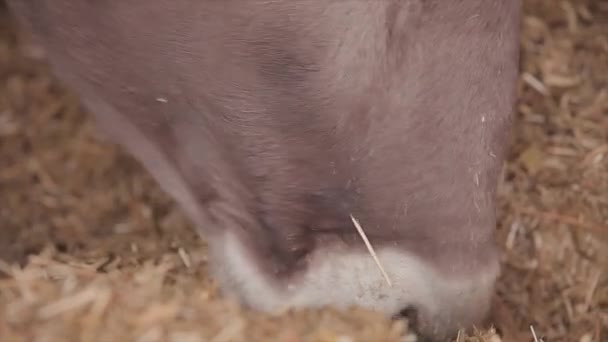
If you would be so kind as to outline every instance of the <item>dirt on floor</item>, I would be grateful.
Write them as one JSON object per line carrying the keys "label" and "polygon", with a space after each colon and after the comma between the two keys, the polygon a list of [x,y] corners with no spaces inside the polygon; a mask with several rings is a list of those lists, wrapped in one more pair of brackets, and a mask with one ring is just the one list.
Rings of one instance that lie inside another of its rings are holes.
{"label": "dirt on floor", "polygon": [[[135,161],[101,138],[77,98],[53,78],[38,51],[23,43],[3,8],[0,15],[0,341],[137,341],[141,342],[250,341],[415,341],[404,321],[390,321],[370,311],[303,310],[274,318],[245,310],[221,296],[206,270],[206,248],[182,214]],[[498,287],[493,318],[496,330],[485,330],[459,336],[457,341],[550,341],[589,342],[608,341],[608,1],[526,0],[521,43],[523,48],[517,114],[511,152],[500,185],[498,239],[502,249],[503,271]]]}

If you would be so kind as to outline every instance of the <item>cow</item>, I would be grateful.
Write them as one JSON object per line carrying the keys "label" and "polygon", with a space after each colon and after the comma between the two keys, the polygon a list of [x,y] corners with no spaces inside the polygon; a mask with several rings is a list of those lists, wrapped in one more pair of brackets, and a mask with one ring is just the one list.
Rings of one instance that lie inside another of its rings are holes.
{"label": "cow", "polygon": [[253,310],[276,314],[288,309],[359,306],[391,316],[413,312],[421,335],[437,341],[453,335],[457,329],[479,324],[487,318],[501,264],[495,240],[497,183],[509,144],[519,65],[520,0],[289,0],[95,0],[8,0],[9,9],[20,26],[44,49],[55,76],[78,95],[103,132],[137,159],[183,210],[209,246],[210,271],[225,294]]}

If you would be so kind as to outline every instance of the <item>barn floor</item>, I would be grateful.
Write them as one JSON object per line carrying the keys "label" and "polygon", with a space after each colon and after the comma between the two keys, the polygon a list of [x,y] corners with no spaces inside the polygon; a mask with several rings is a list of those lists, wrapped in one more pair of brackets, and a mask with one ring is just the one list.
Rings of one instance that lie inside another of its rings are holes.
{"label": "barn floor", "polygon": [[[205,247],[173,204],[132,159],[100,138],[75,97],[53,79],[35,51],[20,42],[3,9],[0,20],[0,341],[137,341],[141,342],[250,341],[413,341],[404,322],[391,322],[374,313],[354,309],[348,312],[329,310],[293,312],[277,318],[251,313],[222,298],[206,273]],[[483,330],[470,337],[461,334],[458,341],[551,341],[586,342],[608,341],[608,1],[526,0],[522,36],[522,70],[513,146],[500,188],[498,237],[504,262],[493,318],[499,334]]]}

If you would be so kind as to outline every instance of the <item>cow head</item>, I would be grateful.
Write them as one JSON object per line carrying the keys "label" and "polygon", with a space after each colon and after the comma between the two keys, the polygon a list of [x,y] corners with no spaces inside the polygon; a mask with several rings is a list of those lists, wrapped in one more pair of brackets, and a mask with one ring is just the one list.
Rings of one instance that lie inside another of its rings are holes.
{"label": "cow head", "polygon": [[133,0],[88,2],[37,0],[12,0],[12,9],[46,49],[58,76],[79,93],[102,128],[124,146],[184,208],[209,244],[211,266],[223,289],[253,308],[273,312],[295,307],[359,305],[394,315],[407,308],[416,308],[421,331],[440,338],[460,327],[477,322],[486,314],[499,266],[493,236],[495,221],[495,191],[504,156],[513,105],[518,61],[519,1],[469,0],[454,2],[409,0],[347,1],[236,1],[153,0],[143,5]]}

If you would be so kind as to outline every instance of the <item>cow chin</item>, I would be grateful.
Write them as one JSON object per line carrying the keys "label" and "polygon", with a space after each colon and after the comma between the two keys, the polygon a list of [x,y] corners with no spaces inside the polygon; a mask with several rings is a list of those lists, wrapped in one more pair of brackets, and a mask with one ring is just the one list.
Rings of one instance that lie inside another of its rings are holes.
{"label": "cow chin", "polygon": [[498,263],[492,263],[488,269],[479,270],[477,274],[458,277],[453,275],[447,276],[438,271],[424,261],[403,250],[387,248],[375,251],[389,280],[389,284],[371,255],[364,249],[333,249],[319,250],[312,253],[307,268],[297,280],[281,281],[262,271],[252,254],[233,233],[227,232],[210,243],[211,270],[227,296],[233,297],[253,309],[272,314],[280,314],[291,309],[320,308],[326,306],[343,309],[355,306],[378,311],[392,318],[407,309],[414,309],[416,313],[416,329],[422,336],[435,340],[444,339],[462,329],[481,323],[488,313],[496,279],[499,271]]}

